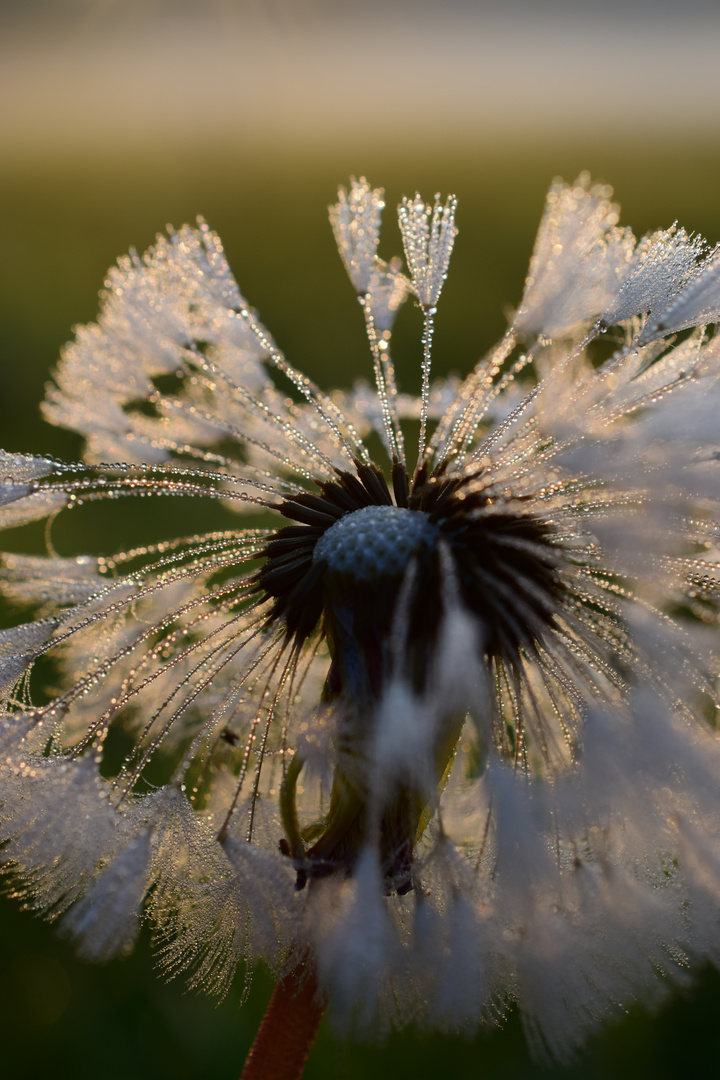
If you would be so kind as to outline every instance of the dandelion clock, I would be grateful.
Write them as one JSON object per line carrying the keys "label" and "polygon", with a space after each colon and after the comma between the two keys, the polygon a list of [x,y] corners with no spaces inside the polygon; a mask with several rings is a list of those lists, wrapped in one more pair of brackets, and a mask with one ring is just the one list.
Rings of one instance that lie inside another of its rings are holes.
{"label": "dandelion clock", "polygon": [[[0,795],[6,880],[23,903],[53,919],[87,959],[104,960],[129,951],[147,921],[164,971],[222,996],[239,967],[267,962],[278,981],[243,1077],[298,1078],[324,1010],[340,1033],[374,1035],[411,1021],[453,1032],[496,1023],[515,1002],[534,1053],[563,1061],[600,1025],[638,1001],[653,1005],[706,961],[720,963],[720,744],[716,733],[720,663],[720,346],[710,327],[720,320],[720,252],[676,226],[638,239],[619,223],[610,190],[582,178],[549,193],[523,294],[503,338],[464,380],[432,377],[433,331],[457,233],[455,199],[404,198],[398,210],[405,262],[377,257],[384,194],[362,180],[341,191],[329,217],[367,336],[374,380],[341,392],[319,388],[291,364],[237,288],[218,238],[203,221],[162,238],[143,257],[131,254],[109,272],[97,323],[81,328],[60,361],[43,407],[46,419],[85,437],[85,459],[72,463],[8,452],[0,457],[0,524],[7,528],[46,519],[47,555],[3,555],[0,589],[29,619],[0,633]],[[51,545],[54,519],[85,503],[101,516],[109,499],[216,499],[228,525],[127,549],[59,556]],[[406,301],[419,305],[423,323],[419,398],[398,388],[391,353],[393,321]]]}

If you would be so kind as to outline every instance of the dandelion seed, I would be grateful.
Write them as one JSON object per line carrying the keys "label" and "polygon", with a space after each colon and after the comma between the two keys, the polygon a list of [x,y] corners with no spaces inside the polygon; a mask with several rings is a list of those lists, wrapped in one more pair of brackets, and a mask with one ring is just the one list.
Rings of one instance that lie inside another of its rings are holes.
{"label": "dandelion seed", "polygon": [[514,321],[519,332],[553,336],[566,333],[586,320],[601,314],[616,295],[620,281],[625,277],[634,246],[630,230],[617,228],[618,207],[610,201],[612,190],[605,185],[591,186],[589,174],[582,174],[574,185],[555,183],[548,194],[543,217],[535,244],[523,297]]}
{"label": "dandelion seed", "polygon": [[330,221],[339,251],[352,282],[359,295],[363,296],[367,292],[373,272],[380,231],[381,213],[384,206],[383,189],[371,189],[364,177],[358,182],[353,177],[349,194],[344,188],[339,188],[339,202],[329,208]]}
{"label": "dandelion seed", "polygon": [[430,389],[431,358],[435,308],[448,272],[449,263],[457,233],[455,223],[456,199],[451,197],[442,205],[437,194],[433,208],[426,204],[417,193],[414,199],[405,198],[398,209],[399,220],[407,262],[411,273],[412,287],[424,311],[422,380],[418,470],[421,466],[424,453]]}
{"label": "dandelion seed", "polygon": [[[368,1030],[422,1016],[427,1024],[472,1030],[517,1001],[533,1050],[565,1060],[601,1022],[639,1000],[653,1005],[705,961],[720,962],[716,909],[720,890],[720,745],[717,728],[720,622],[720,348],[703,323],[717,318],[717,254],[676,226],[636,242],[604,189],[583,178],[551,189],[522,300],[506,336],[462,383],[430,381],[432,327],[455,236],[455,202],[404,200],[399,215],[409,273],[376,257],[383,194],[360,180],[330,210],[339,250],[362,305],[377,383],[329,397],[288,363],[234,283],[218,239],[205,224],[183,229],[111,271],[97,324],[81,329],[60,362],[45,405],[47,418],[85,435],[86,460],[67,464],[14,453],[0,458],[0,524],[11,526],[123,497],[204,497],[237,513],[224,530],[202,531],[98,557],[4,555],[0,588],[29,618],[0,635],[0,798],[6,870],[24,903],[57,919],[85,956],[102,959],[131,949],[142,921],[152,923],[166,971],[222,995],[238,967],[265,959],[279,984],[244,1076],[298,1075],[326,1004],[340,1030]],[[399,395],[389,350],[394,315],[412,289],[424,310],[423,390],[419,401]],[[620,349],[599,367],[588,359],[587,344],[616,325]],[[417,465],[406,462],[404,423],[421,419]],[[388,457],[373,461],[365,439],[379,430]],[[270,526],[242,518],[257,510],[276,515]],[[45,657],[55,664],[52,691],[43,675]]]}

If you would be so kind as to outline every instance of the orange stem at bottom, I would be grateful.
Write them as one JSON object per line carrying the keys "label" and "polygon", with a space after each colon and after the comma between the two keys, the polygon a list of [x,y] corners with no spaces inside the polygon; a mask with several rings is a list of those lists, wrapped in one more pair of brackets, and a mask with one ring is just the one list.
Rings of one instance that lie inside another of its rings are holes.
{"label": "orange stem at bottom", "polygon": [[317,980],[313,970],[301,962],[277,983],[239,1080],[299,1080],[325,1010],[325,1002],[318,990]]}

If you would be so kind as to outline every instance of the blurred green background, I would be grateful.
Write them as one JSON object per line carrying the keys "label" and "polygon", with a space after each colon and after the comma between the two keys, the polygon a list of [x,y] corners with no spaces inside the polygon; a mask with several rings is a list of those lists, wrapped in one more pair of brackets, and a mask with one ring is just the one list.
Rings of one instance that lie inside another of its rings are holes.
{"label": "blurred green background", "polygon": [[[337,257],[325,213],[339,183],[361,173],[386,188],[388,205],[380,253],[388,257],[401,251],[393,209],[401,194],[457,193],[460,231],[437,321],[435,370],[465,372],[504,329],[506,306],[518,302],[547,185],[558,174],[571,181],[582,169],[614,185],[625,222],[638,234],[679,220],[687,229],[720,240],[720,137],[690,121],[662,130],[661,122],[580,123],[506,129],[460,118],[446,131],[436,115],[402,124],[410,99],[401,96],[392,125],[386,115],[375,136],[367,118],[355,138],[352,125],[288,131],[287,126],[244,136],[237,130],[185,131],[182,136],[116,134],[105,124],[77,139],[69,127],[50,137],[26,124],[21,139],[4,139],[0,178],[0,446],[73,458],[81,452],[75,436],[43,425],[37,409],[50,371],[74,324],[94,319],[98,293],[108,266],[132,245],[142,252],[168,221],[178,226],[202,214],[219,233],[241,287],[292,362],[326,386],[346,386],[371,372],[357,303]],[[0,902],[0,1060],[5,1076],[128,1079],[236,1078],[272,988],[268,976],[260,971],[248,1002],[240,1006],[241,978],[221,1006],[157,975],[146,939],[129,959],[98,967],[82,964],[51,928],[3,898]],[[430,1035],[412,1028],[381,1046],[340,1043],[324,1023],[306,1071],[307,1080],[448,1076],[455,1078],[632,1078],[637,1080],[720,1075],[720,976],[706,970],[692,991],[673,995],[664,1010],[652,1018],[639,1009],[594,1041],[572,1067],[543,1069],[529,1059],[517,1015],[511,1011],[505,1028],[474,1037]],[[161,516],[124,504],[112,529],[81,517],[54,538],[63,555],[189,531],[190,508],[164,500]],[[409,304],[399,319],[394,352],[404,389],[419,387],[420,319]],[[49,6],[34,0],[29,6],[46,30]],[[346,106],[351,119],[360,109],[350,80]],[[108,80],[102,91],[109,99],[123,91]],[[28,534],[19,543],[38,546],[39,536]],[[388,90],[397,87],[393,71],[387,71]]]}

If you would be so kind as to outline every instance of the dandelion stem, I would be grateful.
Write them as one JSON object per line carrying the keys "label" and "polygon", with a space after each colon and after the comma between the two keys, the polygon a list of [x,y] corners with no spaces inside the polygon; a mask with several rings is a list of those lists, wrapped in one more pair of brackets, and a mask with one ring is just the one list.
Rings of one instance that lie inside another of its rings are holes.
{"label": "dandelion stem", "polygon": [[299,1080],[325,1010],[325,1000],[319,993],[315,973],[306,962],[300,961],[276,986],[244,1067],[240,1080]]}

